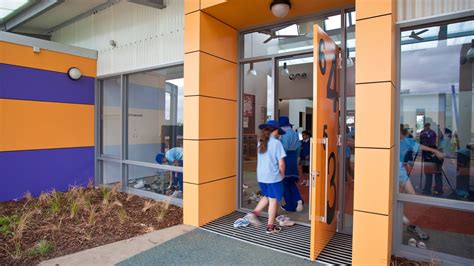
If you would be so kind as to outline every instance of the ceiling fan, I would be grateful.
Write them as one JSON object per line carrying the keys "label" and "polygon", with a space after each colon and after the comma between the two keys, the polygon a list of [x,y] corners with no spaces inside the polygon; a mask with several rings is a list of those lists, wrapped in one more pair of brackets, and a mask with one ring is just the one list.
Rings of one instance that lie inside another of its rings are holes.
{"label": "ceiling fan", "polygon": [[409,36],[407,37],[414,39],[419,40],[417,41],[421,41],[425,40],[423,38],[418,35],[420,35],[428,31],[428,29],[425,29],[421,30],[417,32],[416,33],[413,29],[411,32]]}
{"label": "ceiling fan", "polygon": [[278,30],[273,29],[270,29],[266,30],[262,30],[258,32],[264,34],[269,35],[269,36],[265,41],[264,39],[263,43],[267,43],[273,39],[286,38],[290,38],[306,36],[306,34],[285,35],[278,35],[277,32]]}

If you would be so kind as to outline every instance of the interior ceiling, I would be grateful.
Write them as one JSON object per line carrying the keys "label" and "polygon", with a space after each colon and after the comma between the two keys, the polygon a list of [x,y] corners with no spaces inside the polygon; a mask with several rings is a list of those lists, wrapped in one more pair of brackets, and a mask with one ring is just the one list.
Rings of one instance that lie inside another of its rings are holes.
{"label": "interior ceiling", "polygon": [[65,1],[51,9],[32,19],[18,27],[14,29],[14,32],[22,33],[37,34],[45,34],[51,29],[58,25],[83,13],[98,6],[107,2],[107,0],[65,0]]}
{"label": "interior ceiling", "polygon": [[204,11],[213,16],[239,30],[281,22],[294,18],[322,12],[335,11],[342,8],[349,8],[355,6],[355,0],[291,0],[291,9],[287,17],[280,19],[274,17],[269,8],[272,0],[227,0],[226,2],[206,8]]}

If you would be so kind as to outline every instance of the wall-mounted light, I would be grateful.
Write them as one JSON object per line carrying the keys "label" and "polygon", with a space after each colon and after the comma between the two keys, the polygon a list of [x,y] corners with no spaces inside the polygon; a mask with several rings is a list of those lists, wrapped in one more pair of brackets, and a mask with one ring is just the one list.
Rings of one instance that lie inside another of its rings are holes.
{"label": "wall-mounted light", "polygon": [[247,74],[250,75],[257,76],[257,73],[255,69],[254,70],[254,66],[253,63],[250,63],[250,69],[249,69]]}
{"label": "wall-mounted light", "polygon": [[291,4],[289,0],[273,0],[270,5],[270,9],[272,13],[275,17],[282,18],[287,16],[291,8]]}
{"label": "wall-mounted light", "polygon": [[290,73],[286,62],[284,62],[283,67],[282,74],[289,75],[290,75]]}
{"label": "wall-mounted light", "polygon": [[82,77],[82,73],[81,72],[78,68],[74,67],[70,67],[72,68],[69,68],[68,73],[67,71],[68,76],[70,79],[75,81],[80,79]]}

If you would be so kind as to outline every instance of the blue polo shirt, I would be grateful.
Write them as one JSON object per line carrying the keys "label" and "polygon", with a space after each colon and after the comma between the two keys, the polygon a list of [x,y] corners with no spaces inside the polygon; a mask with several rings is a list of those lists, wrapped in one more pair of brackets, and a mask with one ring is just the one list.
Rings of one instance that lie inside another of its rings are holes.
{"label": "blue polo shirt", "polygon": [[283,147],[285,151],[295,151],[299,149],[300,147],[300,142],[298,133],[294,131],[291,127],[282,127],[282,128],[285,132],[285,134],[281,136],[281,140]]}
{"label": "blue polo shirt", "polygon": [[270,136],[266,152],[262,153],[258,152],[257,171],[257,178],[258,182],[263,183],[274,183],[282,181],[283,177],[280,175],[279,166],[279,160],[287,156],[281,142],[273,136]]}
{"label": "blue polo shirt", "polygon": [[165,153],[165,158],[167,159],[169,164],[177,160],[178,161],[182,161],[183,159],[183,148],[181,147],[176,147],[169,150]]}

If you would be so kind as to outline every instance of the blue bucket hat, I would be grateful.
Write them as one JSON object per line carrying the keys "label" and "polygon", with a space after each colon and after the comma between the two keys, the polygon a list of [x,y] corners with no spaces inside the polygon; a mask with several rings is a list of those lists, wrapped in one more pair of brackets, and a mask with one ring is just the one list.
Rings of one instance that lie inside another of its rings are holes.
{"label": "blue bucket hat", "polygon": [[281,127],[292,126],[294,125],[292,124],[291,124],[288,117],[286,116],[282,116],[278,119],[280,120],[278,121]]}
{"label": "blue bucket hat", "polygon": [[163,153],[158,153],[155,158],[156,162],[160,164],[164,163],[163,162],[164,157],[165,159],[165,154]]}
{"label": "blue bucket hat", "polygon": [[280,128],[280,125],[278,121],[274,120],[268,120],[267,123],[266,123],[259,125],[259,129],[269,128],[278,129],[279,134],[281,135],[285,134],[285,131]]}

